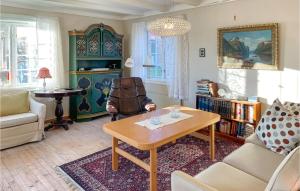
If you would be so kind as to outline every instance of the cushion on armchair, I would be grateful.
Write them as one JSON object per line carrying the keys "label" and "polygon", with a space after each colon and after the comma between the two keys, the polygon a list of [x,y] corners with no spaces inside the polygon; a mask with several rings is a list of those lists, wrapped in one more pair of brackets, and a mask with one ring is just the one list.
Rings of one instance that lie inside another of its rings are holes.
{"label": "cushion on armchair", "polygon": [[265,111],[265,112],[260,121],[256,129],[256,133],[258,137],[266,146],[269,149],[280,154],[286,155],[292,150],[296,147],[300,140],[300,120],[299,115],[295,115],[295,111],[289,110],[282,105],[278,99]]}
{"label": "cushion on armchair", "polygon": [[284,106],[285,108],[293,112],[295,114],[293,115],[298,115],[300,118],[300,103],[286,102],[285,101]]}
{"label": "cushion on armchair", "polygon": [[23,113],[19,114],[11,115],[0,117],[0,129],[10,127],[26,124],[36,122],[38,121],[38,116],[36,114],[32,113]]}
{"label": "cushion on armchair", "polygon": [[29,103],[28,92],[26,91],[21,91],[23,92],[11,93],[3,95],[0,96],[0,101],[1,105],[0,110],[0,116],[5,116],[23,113],[27,113],[29,110]]}

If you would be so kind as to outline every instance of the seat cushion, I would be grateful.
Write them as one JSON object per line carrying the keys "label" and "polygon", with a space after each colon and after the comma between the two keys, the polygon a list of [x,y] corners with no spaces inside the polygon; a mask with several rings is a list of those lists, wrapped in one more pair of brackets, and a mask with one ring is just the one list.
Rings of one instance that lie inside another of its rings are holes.
{"label": "seat cushion", "polygon": [[28,91],[20,91],[22,92],[2,93],[4,94],[0,96],[0,105],[1,103],[0,112],[0,116],[5,116],[18,114],[23,113],[25,113],[29,111],[29,106]]}
{"label": "seat cushion", "polygon": [[20,114],[4,116],[0,117],[0,128],[7,128],[9,127],[21,125],[36,122],[38,120],[38,116],[36,114],[30,113],[22,113]]}
{"label": "seat cushion", "polygon": [[221,191],[263,191],[267,185],[266,183],[250,175],[231,166],[225,163],[219,162],[202,171],[202,172],[195,176],[195,178],[216,189]]}
{"label": "seat cushion", "polygon": [[[269,182],[266,190],[268,191],[287,190],[293,190],[294,187],[296,190],[300,190],[300,185],[296,185],[298,181],[300,177],[300,146],[296,148],[281,162],[281,163],[277,168],[274,173]],[[296,188],[296,186],[298,187],[297,189]]]}
{"label": "seat cushion", "polygon": [[263,142],[257,137],[256,133],[251,134],[249,137],[246,138],[245,143],[250,143],[260,146],[264,148],[266,148]]}
{"label": "seat cushion", "polygon": [[243,171],[264,181],[264,182],[268,182],[277,167],[281,162],[284,158],[284,155],[281,155],[251,143],[246,143],[241,147],[231,153],[231,154],[224,158],[223,162],[224,162],[238,169]]}

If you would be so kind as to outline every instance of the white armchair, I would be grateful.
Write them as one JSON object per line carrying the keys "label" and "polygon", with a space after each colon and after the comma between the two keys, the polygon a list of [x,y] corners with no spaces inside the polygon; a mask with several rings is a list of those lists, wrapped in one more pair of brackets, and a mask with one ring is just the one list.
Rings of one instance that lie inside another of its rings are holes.
{"label": "white armchair", "polygon": [[[29,107],[29,111],[27,112],[2,116],[0,118],[0,150],[31,142],[39,141],[43,139],[44,133],[44,126],[46,111],[46,107],[44,104],[40,103],[35,100],[28,94]],[[14,95],[18,92],[23,91],[21,90],[10,92],[4,92],[4,94]],[[18,102],[18,100],[15,101]]]}

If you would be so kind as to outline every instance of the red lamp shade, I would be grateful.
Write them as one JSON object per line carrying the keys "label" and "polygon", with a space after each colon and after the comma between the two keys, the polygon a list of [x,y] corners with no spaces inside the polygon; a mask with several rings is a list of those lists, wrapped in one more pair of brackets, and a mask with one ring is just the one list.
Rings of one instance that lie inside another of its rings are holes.
{"label": "red lamp shade", "polygon": [[52,78],[52,76],[51,76],[48,68],[44,67],[40,68],[37,78]]}

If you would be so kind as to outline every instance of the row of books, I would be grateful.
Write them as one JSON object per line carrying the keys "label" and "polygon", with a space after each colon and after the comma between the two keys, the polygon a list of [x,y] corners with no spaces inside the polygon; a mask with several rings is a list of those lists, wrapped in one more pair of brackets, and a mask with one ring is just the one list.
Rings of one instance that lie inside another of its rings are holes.
{"label": "row of books", "polygon": [[198,109],[200,109],[206,111],[220,114],[223,118],[230,118],[231,116],[231,102],[227,100],[226,102],[226,100],[211,98],[212,97],[199,96],[197,100]]}
{"label": "row of books", "polygon": [[238,103],[232,103],[231,110],[231,118],[241,120],[245,120],[252,123],[253,121],[254,111],[254,107],[251,105],[245,105]]}
{"label": "row of books", "polygon": [[241,138],[243,138],[243,139],[251,135],[254,131],[254,126],[250,124],[246,123],[243,123],[221,119],[221,120],[217,125],[217,131],[233,136]]}

